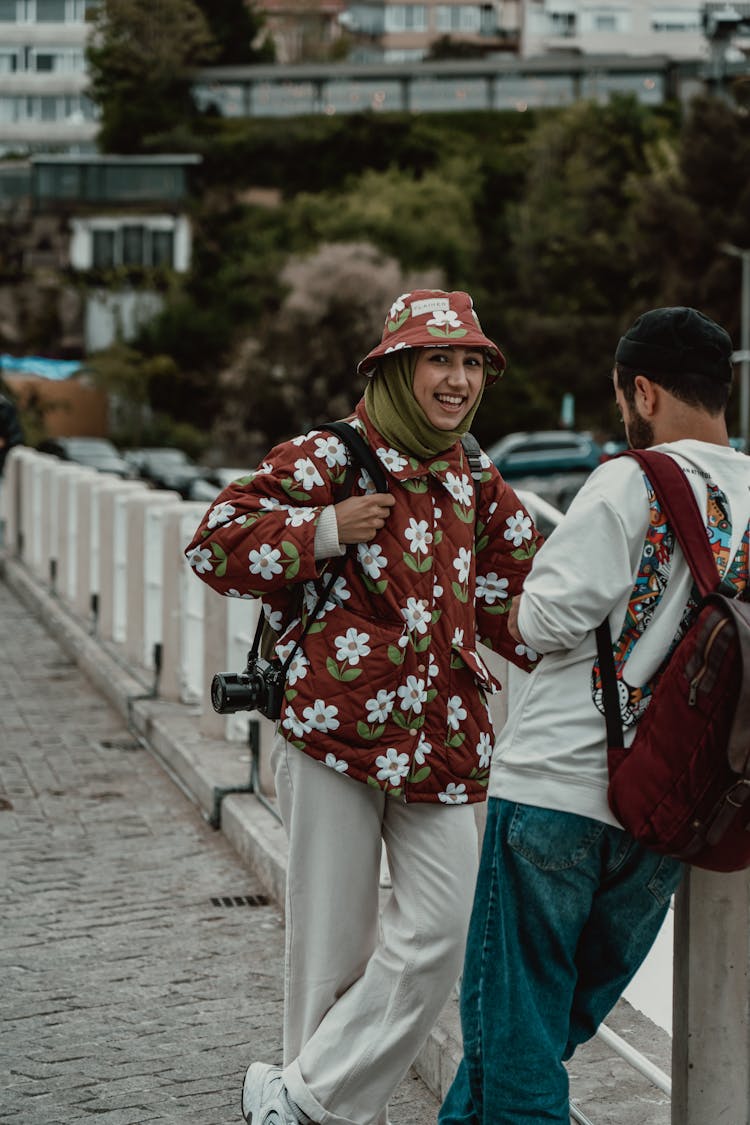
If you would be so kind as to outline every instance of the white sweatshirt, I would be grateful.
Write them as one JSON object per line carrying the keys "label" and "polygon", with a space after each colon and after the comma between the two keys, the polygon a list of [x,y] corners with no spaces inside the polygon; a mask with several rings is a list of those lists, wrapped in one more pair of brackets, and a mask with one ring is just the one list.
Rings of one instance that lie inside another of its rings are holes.
{"label": "white sweatshirt", "polygon": [[[539,552],[525,584],[519,612],[519,630],[526,644],[545,656],[538,667],[511,694],[509,715],[494,751],[488,796],[584,815],[609,824],[618,825],[607,804],[607,768],[605,720],[592,698],[592,667],[596,659],[595,628],[608,616],[613,642],[620,636],[633,586],[640,566],[651,513],[642,469],[633,458],[622,458],[603,464],[588,478],[562,521]],[[713,482],[726,497],[731,525],[730,563],[735,555],[750,524],[750,458],[730,448],[693,440],[683,440],[654,447],[675,457],[688,476],[702,512],[707,510],[707,482]],[[630,685],[645,685],[658,668],[677,631],[693,582],[680,548],[676,544],[668,583],[651,622],[627,658],[623,678]],[[625,731],[626,746],[632,741],[634,727]]]}

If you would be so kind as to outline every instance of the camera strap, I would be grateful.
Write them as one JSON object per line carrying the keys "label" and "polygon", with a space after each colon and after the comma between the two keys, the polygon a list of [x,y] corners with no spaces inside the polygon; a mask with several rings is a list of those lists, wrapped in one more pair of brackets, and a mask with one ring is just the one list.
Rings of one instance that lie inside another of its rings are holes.
{"label": "camera strap", "polygon": [[[346,421],[340,420],[325,423],[317,428],[331,431],[345,444],[351,455],[350,469],[355,470],[358,465],[366,469],[378,492],[388,492],[387,480],[383,469],[367,443],[355,428]],[[321,592],[312,611],[308,616],[303,630],[289,655],[281,666],[281,671],[285,679],[290,665],[305,637],[323,609],[328,600],[336,581],[343,571],[349,552],[348,547],[346,552],[338,558],[333,568],[327,576],[327,583]],[[248,661],[255,660],[258,656],[264,624],[264,616],[261,611]],[[348,496],[353,489],[346,490]]]}

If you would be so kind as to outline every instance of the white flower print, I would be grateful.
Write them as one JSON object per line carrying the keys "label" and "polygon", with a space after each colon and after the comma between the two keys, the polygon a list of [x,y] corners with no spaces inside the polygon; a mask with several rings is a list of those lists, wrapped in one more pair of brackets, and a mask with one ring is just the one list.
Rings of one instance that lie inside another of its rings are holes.
{"label": "white flower print", "polygon": [[434,517],[436,524],[440,521],[442,517],[442,509],[436,505],[434,505]]}
{"label": "white flower print", "polygon": [[310,458],[301,458],[295,461],[294,479],[300,482],[304,488],[310,489],[317,485],[323,485],[323,479],[320,475],[317,468],[314,463]]}
{"label": "white flower print", "polygon": [[394,320],[399,313],[403,312],[405,305],[405,299],[410,296],[409,292],[404,293],[395,300],[391,306],[389,314],[389,319]]}
{"label": "white flower print", "polygon": [[277,510],[282,507],[281,502],[277,499],[273,497],[261,497],[259,503],[259,507],[264,510]]}
{"label": "white flower print", "polygon": [[494,604],[496,600],[508,599],[508,588],[509,582],[506,577],[499,577],[496,572],[491,572],[486,575],[477,575],[476,584],[476,597],[479,599],[484,599],[488,606]]}
{"label": "white flower print", "polygon": [[323,731],[336,730],[340,724],[336,717],[339,709],[333,704],[327,705],[323,699],[317,699],[312,707],[306,707],[303,712],[303,720],[309,725],[309,729]]}
{"label": "white flower print", "polygon": [[378,780],[388,780],[392,786],[397,786],[402,779],[406,777],[409,771],[409,756],[405,753],[399,754],[395,748],[389,747],[384,755],[379,755],[376,759],[376,764],[379,768],[377,775]]}
{"label": "white flower print", "polygon": [[459,648],[463,647],[464,637],[464,629],[456,627],[451,641],[451,645]]}
{"label": "white flower print", "polygon": [[484,769],[489,766],[492,754],[492,742],[489,734],[483,732],[480,736],[479,741],[476,747],[476,752],[479,758],[478,769]]}
{"label": "white flower print", "polygon": [[377,491],[375,484],[367,471],[363,468],[360,473],[358,480],[358,484],[362,491],[367,494],[374,493]]}
{"label": "white flower print", "polygon": [[408,459],[392,448],[386,450],[382,447],[378,447],[376,452],[386,469],[391,472],[399,472],[408,466]]}
{"label": "white flower print", "polygon": [[457,784],[453,782],[449,782],[445,790],[439,793],[438,797],[441,802],[448,804],[460,804],[467,803],[468,799],[466,792],[466,788],[464,783]]}
{"label": "white flower print", "polygon": [[210,511],[207,523],[207,527],[211,529],[229,522],[236,512],[236,508],[228,500],[215,505]]}
{"label": "white flower print", "polygon": [[428,530],[429,526],[426,520],[417,521],[412,516],[409,521],[409,526],[405,529],[404,535],[410,546],[410,550],[414,553],[418,553],[427,554],[433,541],[433,534]]}
{"label": "white flower print", "polygon": [[424,765],[426,756],[432,752],[432,744],[425,740],[424,736],[420,734],[420,739],[415,751],[415,762],[419,765]]}
{"label": "white flower print", "polygon": [[506,519],[507,528],[504,533],[504,538],[509,541],[512,541],[514,547],[518,547],[522,545],[524,540],[529,540],[532,536],[531,523],[531,516],[525,515],[523,511],[519,509],[514,515]]}
{"label": "white flower print", "polygon": [[429,325],[440,327],[457,328],[461,327],[461,322],[456,311],[452,309],[446,310],[434,310],[433,315],[426,323]]}
{"label": "white flower print", "polygon": [[336,758],[334,754],[330,752],[326,754],[325,763],[326,766],[340,773],[346,772],[348,769],[348,764],[345,760]]}
{"label": "white flower print", "polygon": [[429,657],[428,678],[429,681],[434,681],[440,674],[439,668],[432,653],[431,652]]}
{"label": "white flower print", "polygon": [[457,572],[459,583],[465,583],[469,577],[472,559],[471,550],[462,546],[459,550],[458,555],[453,561],[453,566]]}
{"label": "white flower print", "polygon": [[407,343],[402,341],[395,344],[387,347],[384,354],[387,354],[410,346]]}
{"label": "white flower print", "polygon": [[248,593],[240,593],[240,591],[234,588],[227,590],[226,592],[226,596],[234,598],[247,599],[251,599],[255,596]]}
{"label": "white flower print", "polygon": [[271,463],[266,461],[262,463],[260,467],[250,474],[247,475],[251,478],[258,475],[271,473],[273,471],[273,467]]}
{"label": "white flower print", "polygon": [[498,505],[497,501],[493,501],[490,505],[488,509],[488,513],[491,517],[497,509]]}
{"label": "white flower print", "polygon": [[370,638],[369,634],[365,632],[359,633],[355,627],[349,627],[344,634],[333,639],[336,647],[336,660],[341,663],[345,661],[352,665],[358,665],[361,657],[367,657],[371,651],[368,642]]}
{"label": "white flower print", "polygon": [[347,461],[347,451],[345,446],[341,440],[335,435],[315,439],[315,455],[316,457],[325,459],[326,463],[329,468],[346,465]]}
{"label": "white flower print", "polygon": [[380,547],[376,545],[370,545],[361,543],[357,545],[357,552],[359,561],[366,575],[374,580],[378,580],[382,572],[388,565],[388,561]]}
{"label": "white flower print", "polygon": [[331,593],[322,611],[323,614],[338,605],[340,605],[351,597],[351,593],[347,586],[345,577],[343,575],[338,577],[334,583]]}
{"label": "white flower print", "polygon": [[212,571],[214,567],[210,561],[211,555],[211,550],[207,548],[196,547],[187,554],[187,559],[190,565],[200,574]]}
{"label": "white flower print", "polygon": [[405,711],[412,711],[416,714],[420,714],[424,703],[427,697],[427,693],[424,680],[409,674],[407,678],[405,685],[401,685],[398,689],[398,694],[400,698],[402,709]]}
{"label": "white flower print", "polygon": [[293,736],[299,738],[310,732],[310,726],[299,719],[291,706],[287,706],[285,717],[282,723],[283,727],[290,732]]}
{"label": "white flower print", "polygon": [[448,698],[447,709],[447,718],[448,726],[452,729],[458,731],[461,721],[466,719],[467,713],[460,696],[455,695]]}
{"label": "white flower print", "polygon": [[384,723],[388,718],[393,708],[395,699],[396,692],[384,689],[380,689],[374,698],[369,699],[366,703],[367,715],[367,721],[371,724]]}
{"label": "white flower print", "polygon": [[426,635],[431,619],[431,616],[428,603],[424,600],[411,597],[407,599],[406,607],[401,608],[401,613],[405,620],[409,630],[413,632],[415,631],[421,635]]}
{"label": "white flower print", "polygon": [[281,611],[272,611],[269,606],[263,605],[263,611],[264,615],[270,627],[278,633],[280,633],[283,627],[283,617]]}
{"label": "white flower print", "polygon": [[441,598],[444,592],[443,587],[439,582],[435,581],[433,588],[433,593],[435,599]]}
{"label": "white flower print", "polygon": [[515,646],[515,653],[521,657],[526,656],[532,663],[538,659],[538,653],[531,648],[523,644],[520,643]]}
{"label": "white flower print", "polygon": [[[287,672],[287,681],[290,686],[294,686],[298,681],[306,677],[309,666],[309,662],[303,651],[298,651],[290,662]],[[278,658],[284,663],[294,648],[294,642],[290,641],[278,646],[277,651]]]}
{"label": "white flower print", "polygon": [[319,509],[315,508],[291,508],[285,522],[287,526],[294,527],[298,527],[308,522],[314,521],[319,513]]}
{"label": "white flower print", "polygon": [[464,475],[460,477],[451,472],[447,472],[445,480],[445,485],[450,495],[458,502],[468,507],[471,504],[474,493],[472,482],[468,476]]}
{"label": "white flower print", "polygon": [[281,556],[281,551],[264,542],[257,551],[253,550],[249,552],[248,557],[250,565],[249,569],[251,573],[260,575],[266,580],[271,580],[274,575],[281,574],[283,569],[278,562]]}

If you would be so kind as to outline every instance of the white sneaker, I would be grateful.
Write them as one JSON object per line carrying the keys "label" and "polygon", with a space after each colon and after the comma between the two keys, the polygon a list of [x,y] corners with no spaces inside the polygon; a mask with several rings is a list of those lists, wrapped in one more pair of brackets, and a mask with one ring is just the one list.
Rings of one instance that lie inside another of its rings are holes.
{"label": "white sneaker", "polygon": [[254,1062],[249,1066],[244,1079],[242,1094],[242,1112],[247,1125],[299,1125],[298,1119],[289,1103],[280,1068],[259,1062]]}

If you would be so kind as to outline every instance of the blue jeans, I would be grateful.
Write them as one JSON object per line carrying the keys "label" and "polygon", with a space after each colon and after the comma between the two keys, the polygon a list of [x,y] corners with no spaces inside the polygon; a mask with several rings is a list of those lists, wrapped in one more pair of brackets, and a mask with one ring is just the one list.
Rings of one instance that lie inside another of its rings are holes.
{"label": "blue jeans", "polygon": [[645,850],[626,831],[577,815],[490,798],[481,863],[467,945],[461,999],[464,1057],[440,1112],[438,1125],[569,1125],[568,1075],[563,1064],[579,1044],[590,1038],[640,966],[655,939],[683,871],[680,862]]}

